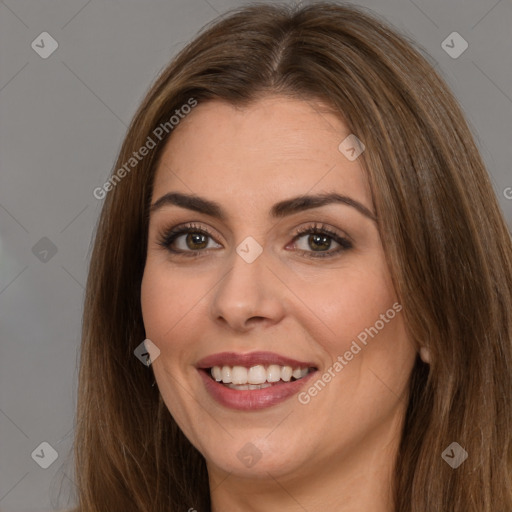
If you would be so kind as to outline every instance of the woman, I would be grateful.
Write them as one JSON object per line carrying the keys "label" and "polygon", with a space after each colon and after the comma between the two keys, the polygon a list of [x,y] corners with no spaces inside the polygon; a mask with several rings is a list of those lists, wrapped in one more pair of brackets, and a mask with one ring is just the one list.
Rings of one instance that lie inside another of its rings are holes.
{"label": "woman", "polygon": [[85,306],[75,450],[79,511],[280,510],[505,512],[512,510],[511,477],[512,244],[480,156],[457,102],[434,70],[407,41],[377,19],[353,7],[322,3],[300,8],[264,5],[241,8],[206,29],[174,59],[147,94],[130,127],[111,178],[95,195],[105,197],[91,262]]}

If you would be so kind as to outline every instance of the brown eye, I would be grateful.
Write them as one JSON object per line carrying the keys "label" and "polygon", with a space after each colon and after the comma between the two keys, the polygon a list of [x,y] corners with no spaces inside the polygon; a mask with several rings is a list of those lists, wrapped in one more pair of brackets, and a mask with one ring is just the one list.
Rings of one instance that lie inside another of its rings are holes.
{"label": "brown eye", "polygon": [[206,229],[197,227],[193,225],[173,228],[168,231],[163,233],[159,238],[159,244],[172,253],[189,253],[186,255],[196,255],[201,252],[214,248],[221,248],[222,246],[214,241],[213,237]]}
{"label": "brown eye", "polygon": [[[317,257],[330,257],[338,254],[352,248],[352,242],[346,238],[324,226],[315,225],[311,227],[301,229],[294,238],[294,247],[301,252],[304,256],[313,258]],[[335,245],[334,249],[330,250],[334,243]]]}
{"label": "brown eye", "polygon": [[201,233],[192,232],[187,234],[186,239],[186,244],[189,249],[193,250],[202,249],[206,248],[208,241],[208,235]]}
{"label": "brown eye", "polygon": [[330,248],[332,240],[329,236],[316,234],[311,234],[308,238],[308,243],[310,248],[316,251],[328,250]]}

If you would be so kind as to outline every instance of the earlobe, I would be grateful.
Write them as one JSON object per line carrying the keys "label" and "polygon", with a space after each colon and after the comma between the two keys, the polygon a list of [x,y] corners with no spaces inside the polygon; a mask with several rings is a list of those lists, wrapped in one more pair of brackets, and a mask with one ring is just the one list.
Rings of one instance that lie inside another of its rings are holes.
{"label": "earlobe", "polygon": [[429,350],[425,347],[420,347],[419,353],[421,360],[425,363],[430,364],[431,362],[431,355]]}

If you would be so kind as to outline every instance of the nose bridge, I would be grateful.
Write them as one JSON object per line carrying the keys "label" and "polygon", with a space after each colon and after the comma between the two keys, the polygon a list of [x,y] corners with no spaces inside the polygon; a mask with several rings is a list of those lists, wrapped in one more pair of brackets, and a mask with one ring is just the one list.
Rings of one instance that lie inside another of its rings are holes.
{"label": "nose bridge", "polygon": [[219,283],[213,296],[212,307],[213,320],[223,319],[235,329],[242,329],[247,328],[247,322],[252,318],[266,319],[267,321],[274,322],[278,321],[283,315],[283,307],[279,295],[277,280],[267,267],[267,258],[265,252],[257,248],[253,241],[245,239],[233,253],[229,263],[230,267]]}

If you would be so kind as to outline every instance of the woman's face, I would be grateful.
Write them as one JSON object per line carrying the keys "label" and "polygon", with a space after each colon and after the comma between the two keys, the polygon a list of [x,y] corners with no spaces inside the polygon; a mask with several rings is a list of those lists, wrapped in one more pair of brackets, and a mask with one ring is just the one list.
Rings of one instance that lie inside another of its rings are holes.
{"label": "woman's face", "polygon": [[337,471],[344,463],[364,464],[396,449],[407,398],[407,383],[417,352],[406,336],[400,305],[396,296],[373,215],[373,206],[365,175],[348,142],[341,151],[338,146],[350,134],[340,120],[316,103],[269,96],[242,110],[217,100],[198,105],[176,128],[163,153],[154,181],[147,258],[142,285],[142,310],[147,337],[161,350],[152,367],[165,404],[189,440],[206,458],[210,475],[228,472],[232,475],[281,478]]}

